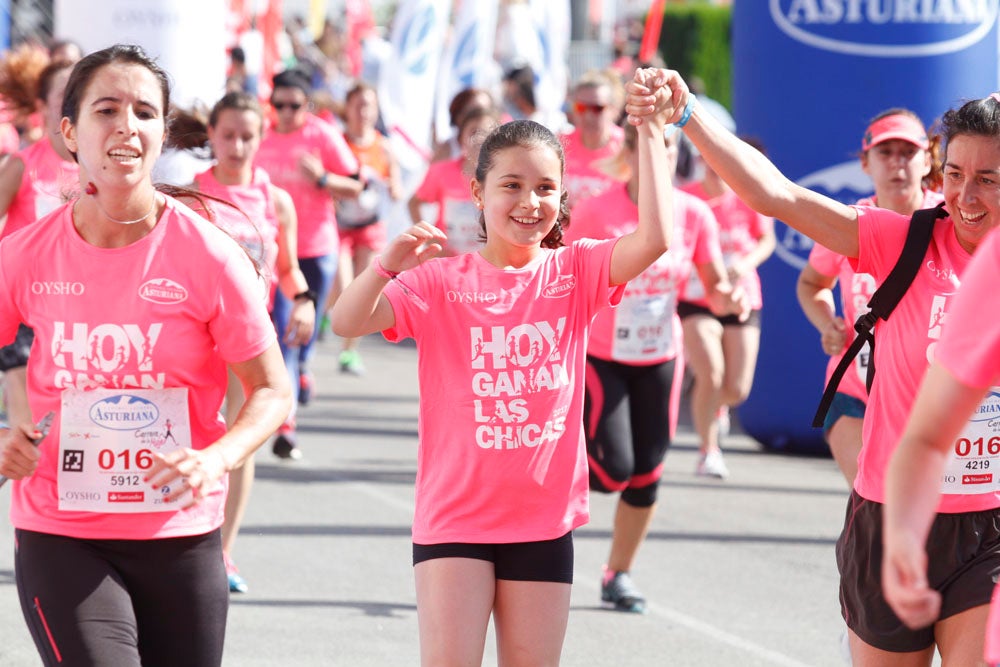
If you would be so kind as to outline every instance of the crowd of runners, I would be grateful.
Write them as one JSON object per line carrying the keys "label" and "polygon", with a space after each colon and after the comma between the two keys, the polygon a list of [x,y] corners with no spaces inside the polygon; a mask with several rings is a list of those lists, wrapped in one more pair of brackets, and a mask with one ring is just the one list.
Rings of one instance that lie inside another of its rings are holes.
{"label": "crowd of runners", "polygon": [[[452,136],[440,137],[423,181],[404,203],[398,163],[382,126],[375,87],[357,80],[320,111],[310,71],[290,66],[275,76],[266,101],[241,79],[205,113],[171,106],[169,76],[137,46],[121,45],[82,55],[63,43],[7,57],[0,81],[8,112],[5,154],[0,160],[0,355],[8,427],[0,439],[0,473],[10,479],[17,588],[28,629],[45,664],[219,665],[230,596],[251,589],[235,566],[240,521],[251,498],[255,451],[265,443],[278,459],[299,459],[294,416],[325,382],[351,381],[366,372],[356,341],[367,334],[417,341],[421,393],[412,553],[423,664],[480,664],[492,620],[501,664],[558,664],[569,618],[574,529],[588,522],[590,492],[618,494],[608,554],[600,580],[601,600],[618,611],[643,613],[649,604],[630,572],[649,529],[688,374],[692,422],[701,445],[694,475],[724,480],[731,474],[722,449],[734,408],[750,393],[767,297],[756,272],[775,247],[773,221],[778,218],[817,242],[796,291],[833,369],[854,337],[852,324],[902,255],[916,253],[920,266],[891,317],[875,324],[875,339],[844,374],[822,430],[851,490],[836,555],[847,640],[854,665],[929,665],[936,650],[949,665],[1000,663],[1000,613],[989,616],[994,581],[1000,573],[1000,423],[992,417],[1000,367],[1000,324],[984,318],[1000,259],[1000,239],[988,233],[1000,222],[1000,94],[948,110],[935,137],[911,111],[897,107],[874,116],[858,146],[875,194],[851,207],[800,187],[781,174],[757,143],[742,140],[670,69],[589,71],[571,84],[564,120],[536,122],[522,87],[462,90],[449,105]],[[320,336],[339,336],[341,378],[314,378],[309,362]],[[927,242],[910,241],[911,215],[937,206]],[[386,215],[398,201],[411,218],[396,234]],[[696,149],[693,172],[676,173],[682,147]]]}

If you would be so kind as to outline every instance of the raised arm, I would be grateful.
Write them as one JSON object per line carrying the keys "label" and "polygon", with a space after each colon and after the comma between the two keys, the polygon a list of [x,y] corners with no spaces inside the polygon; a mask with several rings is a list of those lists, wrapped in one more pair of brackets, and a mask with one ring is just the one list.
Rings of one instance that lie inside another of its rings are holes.
{"label": "raised arm", "polygon": [[626,87],[629,100],[644,98],[651,100],[646,108],[636,110],[643,116],[637,123],[638,179],[638,225],[635,231],[622,237],[616,244],[611,257],[610,284],[617,285],[625,283],[638,275],[668,249],[671,237],[673,224],[673,189],[663,132],[667,121],[674,113],[672,91],[665,84],[667,80],[663,70],[639,69]]}
{"label": "raised arm", "polygon": [[[682,77],[675,71],[661,70],[677,102],[667,122],[678,122],[689,104],[694,105],[683,129],[710,167],[733,189],[740,198],[758,212],[779,219],[832,250],[847,257],[858,257],[857,213],[851,207],[802,187],[789,180],[764,155],[729,132],[711,114],[699,108]],[[655,90],[643,95],[636,90],[629,97],[625,110],[642,120],[654,103]]]}

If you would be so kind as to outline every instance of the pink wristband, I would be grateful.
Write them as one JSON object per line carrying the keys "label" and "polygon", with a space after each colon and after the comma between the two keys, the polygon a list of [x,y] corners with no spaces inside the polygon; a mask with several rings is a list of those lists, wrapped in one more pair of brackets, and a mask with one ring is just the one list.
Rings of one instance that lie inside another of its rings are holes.
{"label": "pink wristband", "polygon": [[377,275],[388,280],[394,280],[398,277],[400,272],[393,272],[386,269],[381,263],[380,256],[376,256],[372,264],[374,270]]}

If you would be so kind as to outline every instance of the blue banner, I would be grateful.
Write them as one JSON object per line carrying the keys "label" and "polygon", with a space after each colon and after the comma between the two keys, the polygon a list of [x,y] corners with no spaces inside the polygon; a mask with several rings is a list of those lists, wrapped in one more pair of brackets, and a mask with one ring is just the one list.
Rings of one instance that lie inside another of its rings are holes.
{"label": "blue banner", "polygon": [[[798,183],[850,204],[873,190],[859,164],[860,140],[870,118],[890,107],[909,107],[929,125],[948,109],[968,99],[984,97],[998,88],[997,0],[756,0],[733,2],[734,109],[739,133],[759,137],[779,170]],[[810,426],[822,389],[827,358],[822,352],[817,333],[802,313],[795,295],[796,282],[813,242],[780,222],[775,223],[779,249],[760,269],[764,298],[761,348],[754,387],[749,399],[739,410],[740,423],[753,438],[774,449],[826,451],[821,432]]]}

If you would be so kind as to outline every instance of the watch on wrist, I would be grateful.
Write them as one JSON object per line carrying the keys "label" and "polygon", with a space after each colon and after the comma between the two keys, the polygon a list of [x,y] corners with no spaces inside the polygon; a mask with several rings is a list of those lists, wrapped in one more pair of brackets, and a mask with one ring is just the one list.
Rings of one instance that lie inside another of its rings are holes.
{"label": "watch on wrist", "polygon": [[317,300],[317,294],[313,289],[308,289],[304,291],[297,294],[293,297],[293,301],[297,302],[306,299],[310,300],[315,306]]}

